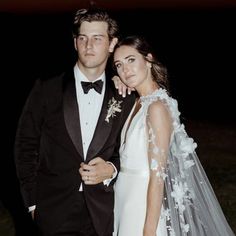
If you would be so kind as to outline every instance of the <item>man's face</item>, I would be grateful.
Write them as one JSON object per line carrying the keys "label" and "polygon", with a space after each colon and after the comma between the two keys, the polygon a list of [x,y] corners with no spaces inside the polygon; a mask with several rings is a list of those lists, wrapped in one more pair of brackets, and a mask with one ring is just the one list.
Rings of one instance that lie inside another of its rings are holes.
{"label": "man's face", "polygon": [[112,52],[115,45],[114,39],[110,44],[108,35],[107,30],[108,32],[108,24],[105,22],[96,21],[90,22],[84,21],[81,25],[80,29],[80,33],[78,37],[74,39],[75,50],[76,49],[78,53],[78,63],[83,67],[87,69],[92,68],[97,68],[101,67],[101,66],[105,68],[108,57],[110,52]]}

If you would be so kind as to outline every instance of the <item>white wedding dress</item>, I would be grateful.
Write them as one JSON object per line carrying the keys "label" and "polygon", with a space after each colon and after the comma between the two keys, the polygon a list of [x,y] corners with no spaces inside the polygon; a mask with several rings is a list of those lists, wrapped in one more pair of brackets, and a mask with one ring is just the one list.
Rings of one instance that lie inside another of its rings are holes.
{"label": "white wedding dress", "polygon": [[150,142],[150,133],[147,129],[147,116],[148,108],[154,101],[161,101],[167,106],[172,118],[173,131],[171,137],[167,162],[165,169],[165,173],[160,173],[165,183],[164,190],[164,195],[161,213],[156,233],[157,236],[230,236],[234,235],[225,218],[208,180],[195,152],[196,145],[192,139],[188,137],[183,126],[179,120],[179,113],[176,100],[168,96],[167,92],[163,89],[158,89],[149,96],[141,97],[141,107],[130,123],[132,111],[123,128],[121,135],[120,157],[121,165],[121,169],[114,187],[115,191],[115,202],[114,215],[115,219],[114,228],[114,236],[143,236],[143,229],[146,215],[147,191],[149,180],[149,173],[156,168],[149,165],[148,156],[151,152],[148,149],[148,142]]}

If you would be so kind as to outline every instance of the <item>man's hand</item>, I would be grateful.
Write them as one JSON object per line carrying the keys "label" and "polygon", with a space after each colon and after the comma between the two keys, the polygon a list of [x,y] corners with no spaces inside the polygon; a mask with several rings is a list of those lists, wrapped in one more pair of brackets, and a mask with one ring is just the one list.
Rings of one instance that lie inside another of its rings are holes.
{"label": "man's hand", "polygon": [[124,97],[126,97],[127,92],[130,95],[132,91],[136,91],[135,90],[134,88],[131,88],[125,85],[118,76],[113,76],[112,81],[113,79],[114,84],[116,89],[118,89],[119,94],[123,96]]}
{"label": "man's hand", "polygon": [[101,158],[99,157],[97,157],[93,159],[87,164],[83,163],[82,162],[79,171],[85,184],[90,185],[92,185],[100,183],[107,179],[111,178],[115,170],[114,170],[113,166],[105,161]]}

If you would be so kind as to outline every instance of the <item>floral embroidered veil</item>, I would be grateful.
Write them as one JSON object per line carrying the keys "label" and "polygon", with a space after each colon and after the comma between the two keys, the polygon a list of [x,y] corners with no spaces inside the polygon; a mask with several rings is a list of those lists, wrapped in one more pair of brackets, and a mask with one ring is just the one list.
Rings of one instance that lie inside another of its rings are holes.
{"label": "floral embroidered veil", "polygon": [[[177,101],[169,96],[165,89],[158,89],[152,94],[141,98],[141,102],[147,113],[147,130],[149,137],[148,143],[149,151],[149,157],[151,173],[163,184],[163,200],[162,204],[165,213],[160,216],[165,218],[168,235],[173,236],[233,236],[234,234],[227,222],[217,199],[200,162],[195,151],[196,145],[192,138],[188,137],[183,124],[180,123]],[[150,105],[157,101],[162,102],[167,108],[170,114],[172,122],[172,130],[170,142],[166,145],[158,141],[158,130],[153,127],[151,119],[153,119],[149,113]]]}

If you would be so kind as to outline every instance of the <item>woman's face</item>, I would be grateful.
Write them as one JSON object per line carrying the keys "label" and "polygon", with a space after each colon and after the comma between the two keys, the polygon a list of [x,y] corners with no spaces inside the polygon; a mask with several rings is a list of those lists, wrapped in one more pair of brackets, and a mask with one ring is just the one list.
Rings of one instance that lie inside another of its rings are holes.
{"label": "woman's face", "polygon": [[124,45],[118,48],[117,48],[114,54],[114,64],[118,74],[122,81],[124,83],[129,87],[133,88],[137,88],[144,83],[147,79],[151,79],[151,63],[145,60],[145,59],[137,50],[130,46],[126,46]]}

